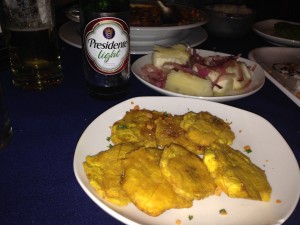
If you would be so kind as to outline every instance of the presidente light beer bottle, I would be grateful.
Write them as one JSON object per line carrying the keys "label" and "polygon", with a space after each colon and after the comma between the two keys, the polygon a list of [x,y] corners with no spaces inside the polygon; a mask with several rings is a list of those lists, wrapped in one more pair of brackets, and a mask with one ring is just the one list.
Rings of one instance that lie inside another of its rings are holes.
{"label": "presidente light beer bottle", "polygon": [[110,98],[122,96],[127,91],[130,75],[130,55],[129,24],[130,0],[80,0],[80,18],[82,37],[82,43],[85,79],[88,91],[92,96],[102,98]]}

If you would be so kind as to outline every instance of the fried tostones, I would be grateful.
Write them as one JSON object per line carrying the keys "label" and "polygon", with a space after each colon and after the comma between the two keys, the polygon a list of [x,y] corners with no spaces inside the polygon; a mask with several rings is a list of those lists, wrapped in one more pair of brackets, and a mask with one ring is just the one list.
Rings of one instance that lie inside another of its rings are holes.
{"label": "fried tostones", "polygon": [[182,147],[176,144],[172,144],[164,149],[160,163],[161,170],[163,174],[174,189],[177,194],[187,199],[202,199],[209,196],[214,194],[216,186],[201,158]]}
{"label": "fried tostones", "polygon": [[155,126],[154,121],[160,116],[164,114],[161,112],[146,110],[129,110],[123,118],[117,121],[113,125],[111,135],[111,141],[115,144],[130,142],[140,142],[146,147],[156,147]]}
{"label": "fried tostones", "polygon": [[155,217],[172,208],[188,208],[192,206],[194,200],[203,199],[220,191],[226,193],[229,197],[250,199],[264,201],[270,201],[272,189],[263,170],[251,162],[249,158],[239,151],[233,149],[229,146],[233,141],[235,136],[228,123],[208,112],[189,112],[183,115],[172,115],[165,112],[143,109],[134,109],[127,112],[124,117],[113,124],[111,132],[111,140],[115,145],[110,149],[93,156],[87,156],[83,166],[90,184],[103,199],[120,206],[125,206],[131,202],[140,210],[149,215]]}
{"label": "fried tostones", "polygon": [[180,145],[184,147],[190,151],[196,154],[203,154],[203,149],[198,145],[192,142],[185,136],[185,132],[180,126],[180,124],[183,118],[183,116],[179,115],[175,115],[173,116],[169,114],[168,115],[160,117],[155,120],[156,129],[155,133],[157,140],[158,145],[161,149],[173,143]]}
{"label": "fried tostones", "polygon": [[226,144],[231,145],[235,137],[235,136],[228,123],[221,119],[213,115],[208,112],[201,112],[197,113],[189,112],[185,114],[183,119],[180,125],[186,132],[186,136],[193,142],[199,145],[205,146],[209,146],[214,142],[218,142],[222,144]]}
{"label": "fried tostones", "polygon": [[242,198],[265,201],[269,201],[271,195],[272,189],[267,179],[265,172],[257,166],[251,162],[249,158],[238,150],[233,150],[230,146],[226,145],[216,144],[216,143],[206,149],[203,160],[215,182],[218,187],[230,197],[235,198]]}
{"label": "fried tostones", "polygon": [[120,181],[123,174],[124,173],[121,161],[125,156],[129,152],[138,148],[137,144],[130,143],[114,145],[111,149],[101,152],[96,155],[92,156],[87,156],[86,160],[83,164],[85,172],[90,183],[90,184],[102,198],[110,202],[120,206],[124,206],[128,204],[130,200],[127,195],[122,188]]}
{"label": "fried tostones", "polygon": [[171,185],[167,181],[161,172],[159,164],[161,158],[162,150],[155,148],[146,148],[148,149],[143,148],[128,153],[126,158],[123,161],[123,166],[125,171],[122,183],[123,184],[123,188],[131,200],[136,206],[140,210],[151,216],[157,216],[161,214],[165,211],[172,208],[187,208],[192,206],[192,201],[184,199],[175,193]]}

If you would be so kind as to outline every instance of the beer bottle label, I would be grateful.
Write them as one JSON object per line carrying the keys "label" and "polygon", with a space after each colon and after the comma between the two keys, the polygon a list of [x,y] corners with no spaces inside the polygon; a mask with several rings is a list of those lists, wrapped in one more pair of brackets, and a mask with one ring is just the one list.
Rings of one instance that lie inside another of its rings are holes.
{"label": "beer bottle label", "polygon": [[103,17],[92,20],[86,26],[84,30],[83,40],[85,54],[88,62],[93,69],[97,72],[106,75],[113,75],[119,73],[124,70],[128,63],[130,55],[129,30],[127,23],[122,20],[118,18],[110,17]]}

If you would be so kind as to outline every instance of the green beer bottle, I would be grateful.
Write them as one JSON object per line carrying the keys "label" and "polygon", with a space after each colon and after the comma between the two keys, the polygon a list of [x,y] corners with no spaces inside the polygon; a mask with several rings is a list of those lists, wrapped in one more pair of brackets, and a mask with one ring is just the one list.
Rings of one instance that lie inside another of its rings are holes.
{"label": "green beer bottle", "polygon": [[82,47],[85,79],[88,91],[92,96],[105,99],[110,98],[119,97],[125,94],[128,88],[130,76],[130,40],[129,36],[130,0],[79,0],[80,10],[80,21],[82,36]]}

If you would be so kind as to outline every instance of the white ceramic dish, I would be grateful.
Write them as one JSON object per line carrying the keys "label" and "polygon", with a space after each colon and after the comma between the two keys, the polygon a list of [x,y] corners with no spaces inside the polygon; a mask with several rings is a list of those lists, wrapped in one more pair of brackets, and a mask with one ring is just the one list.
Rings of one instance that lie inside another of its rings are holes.
{"label": "white ceramic dish", "polygon": [[[153,46],[154,44],[165,45],[171,43],[175,43],[188,37],[189,34],[190,36],[191,30],[196,31],[203,31],[202,33],[206,32],[201,27],[197,27],[195,28],[194,28],[183,30],[179,34],[169,38],[165,39],[158,40],[152,39],[146,39],[144,40],[142,39],[138,41],[133,38],[132,37],[132,33],[130,34],[131,42],[131,46]],[[201,37],[205,35],[197,35],[198,34],[194,35],[197,36]]]}
{"label": "white ceramic dish", "polygon": [[144,42],[151,41],[153,42],[176,39],[177,37],[182,35],[182,32],[185,32],[190,29],[193,28],[199,27],[203,25],[208,21],[205,19],[203,21],[187,25],[176,26],[164,27],[130,27],[130,36],[132,41],[139,42]]}
{"label": "white ceramic dish", "polygon": [[[130,33],[131,41],[138,42],[158,42],[175,41],[178,39],[178,35],[182,37],[182,32],[186,32],[187,30],[201,26],[207,23],[207,18],[206,14],[202,11],[203,20],[195,23],[184,25],[173,26],[155,27],[141,27],[131,26],[130,29]],[[79,6],[75,5],[71,7],[66,11],[66,16],[72,21],[79,23],[80,19],[78,7]]]}
{"label": "white ceramic dish", "polygon": [[[246,97],[253,94],[259,90],[264,85],[265,79],[264,72],[258,64],[255,68],[252,82],[248,88],[240,92],[238,92],[234,95],[226,96],[216,96],[208,97],[196,96],[186,95],[169,91],[158,87],[150,83],[143,79],[141,68],[147,64],[152,63],[152,54],[147,55],[142,57],[135,61],[131,67],[132,71],[137,78],[143,83],[147,86],[156,91],[162,94],[170,96],[185,97],[194,98],[212,101],[221,102],[231,101]],[[197,49],[198,53],[199,51],[202,57],[216,55],[228,56],[228,54],[224,53],[209,51],[207,50]],[[256,63],[249,60],[242,58],[240,58],[237,60],[245,62],[248,66],[253,67]]]}
{"label": "white ceramic dish", "polygon": [[[249,52],[248,58],[256,62],[261,65],[265,72],[266,77],[276,86],[287,96],[300,107],[300,100],[295,94],[292,90],[296,88],[295,86],[291,86],[290,82],[288,82],[288,79],[280,79],[276,74],[272,73],[272,65],[275,63],[296,63],[300,65],[300,48],[280,47],[263,47],[259,48],[253,50]],[[298,89],[300,88],[298,85]]]}
{"label": "white ceramic dish", "polygon": [[131,54],[148,54],[152,52],[153,50],[153,45],[155,44],[167,46],[172,46],[173,44],[180,43],[187,43],[192,47],[198,46],[199,45],[207,40],[208,36],[207,32],[201,27],[197,27],[191,29],[187,31],[188,33],[183,32],[184,36],[180,35],[175,39],[166,41],[162,41],[147,43],[148,42],[142,43],[144,42],[137,43],[133,43],[131,46]]}
{"label": "white ceramic dish", "polygon": [[72,46],[77,48],[81,48],[82,46],[80,34],[79,35],[80,29],[79,24],[73,21],[69,21],[61,26],[59,29],[58,34],[61,39],[65,42]]}
{"label": "white ceramic dish", "polygon": [[[189,30],[185,30],[182,34],[177,37],[173,39],[154,42],[153,41],[141,42],[137,42],[131,41],[131,54],[147,54],[151,52],[154,44],[171,45],[178,42],[189,43],[193,47],[198,45],[202,43],[206,40],[208,36],[206,31],[201,27],[196,27]],[[65,42],[76,48],[82,48],[81,38],[79,34],[79,24],[73,21],[69,21],[61,26],[58,33],[60,38]]]}
{"label": "white ceramic dish", "polygon": [[[184,224],[195,225],[278,225],[283,223],[288,218],[295,208],[299,199],[300,191],[300,176],[298,164],[293,153],[287,143],[275,128],[267,121],[261,117],[250,112],[222,104],[218,103],[189,98],[173,97],[138,97],[123,102],[109,109],[94,120],[83,133],[77,144],[75,152],[73,166],[75,175],[80,185],[86,194],[103,210],[118,220],[126,224],[136,225],[140,224],[147,225],[174,225],[178,219]],[[207,111],[219,117],[231,122],[231,128],[236,133],[236,138],[233,144],[234,148],[242,151],[245,145],[251,145],[252,152],[248,155],[255,164],[265,170],[268,179],[272,188],[272,194],[270,202],[264,202],[241,199],[232,199],[224,195],[218,196],[212,196],[203,200],[194,201],[193,207],[186,209],[173,209],[168,211],[157,217],[150,217],[140,211],[132,204],[125,207],[118,207],[107,202],[103,199],[99,197],[90,185],[86,176],[82,165],[87,155],[94,155],[101,151],[106,150],[109,143],[106,138],[110,136],[112,124],[123,117],[127,111],[137,105],[141,108],[146,108],[152,110],[164,111],[176,114],[183,114],[189,111]],[[229,213],[225,216],[220,215],[219,210],[224,208]],[[193,216],[193,220],[189,220],[189,215]],[[277,200],[282,202],[280,205]]]}
{"label": "white ceramic dish", "polygon": [[[279,46],[285,46],[296,47],[300,47],[300,41],[294,40],[278,37],[274,34],[274,24],[284,20],[270,19],[268,20],[261,21],[254,24],[253,24],[252,28],[257,34],[270,43]],[[288,21],[284,21],[287,22],[296,24],[300,24],[298,23]]]}

